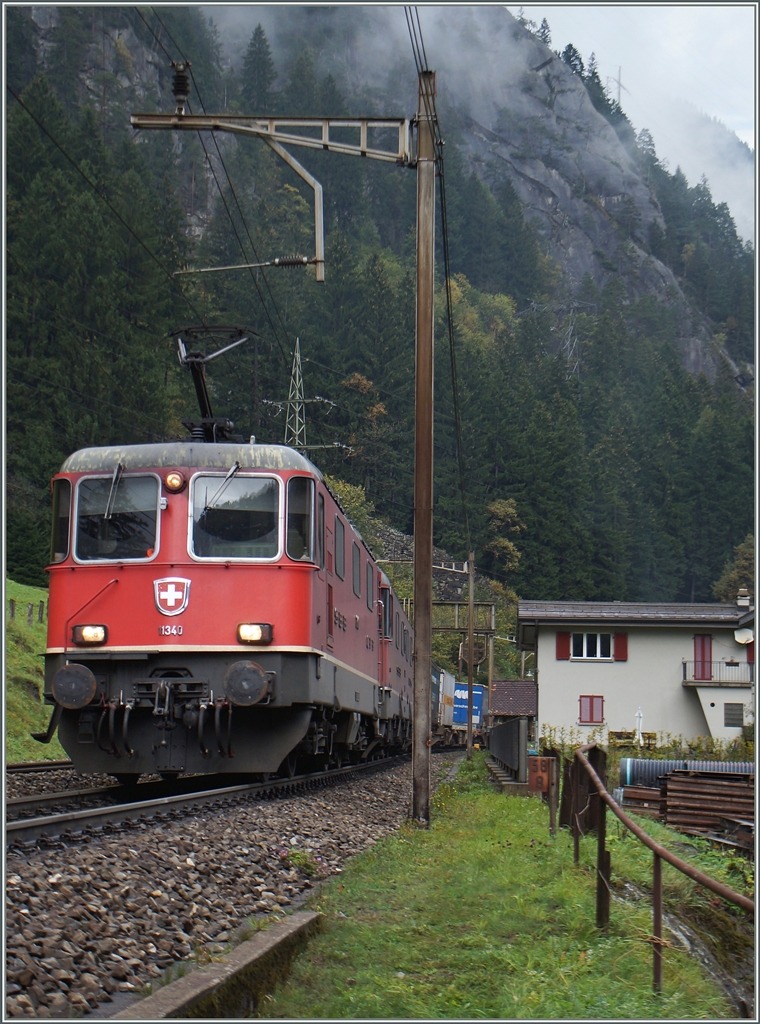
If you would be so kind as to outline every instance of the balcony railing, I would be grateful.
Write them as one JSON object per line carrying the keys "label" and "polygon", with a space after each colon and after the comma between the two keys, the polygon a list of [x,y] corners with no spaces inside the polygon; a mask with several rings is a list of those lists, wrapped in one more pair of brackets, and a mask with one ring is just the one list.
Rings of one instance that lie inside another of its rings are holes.
{"label": "balcony railing", "polygon": [[751,685],[754,681],[754,664],[745,662],[723,661],[717,662],[695,661],[683,661],[683,683],[712,683],[718,685]]}

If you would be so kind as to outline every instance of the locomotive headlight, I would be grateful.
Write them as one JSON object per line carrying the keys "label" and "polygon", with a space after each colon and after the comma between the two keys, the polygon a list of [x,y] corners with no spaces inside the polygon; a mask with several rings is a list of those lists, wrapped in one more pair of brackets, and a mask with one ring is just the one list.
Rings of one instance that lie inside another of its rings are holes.
{"label": "locomotive headlight", "polygon": [[89,625],[74,625],[72,632],[72,642],[78,645],[93,645],[105,643],[107,638],[107,627],[104,625]]}
{"label": "locomotive headlight", "polygon": [[267,644],[271,642],[273,630],[271,624],[258,624],[244,623],[237,626],[237,633],[239,641],[243,643],[260,644]]}
{"label": "locomotive headlight", "polygon": [[184,487],[186,482],[183,474],[177,471],[168,472],[163,480],[167,489],[172,492],[180,492]]}

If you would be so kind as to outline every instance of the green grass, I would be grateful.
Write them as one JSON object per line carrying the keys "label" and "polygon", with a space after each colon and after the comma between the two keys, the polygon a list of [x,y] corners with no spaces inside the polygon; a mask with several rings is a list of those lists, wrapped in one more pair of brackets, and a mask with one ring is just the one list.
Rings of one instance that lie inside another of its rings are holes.
{"label": "green grass", "polygon": [[[41,744],[31,738],[30,732],[44,732],[49,722],[52,708],[43,704],[44,662],[40,655],[45,652],[47,623],[38,623],[39,601],[47,601],[48,593],[44,589],[22,585],[6,579],[5,621],[6,630],[5,693],[6,732],[6,762],[33,760],[62,759],[68,757],[55,736],[50,744]],[[10,598],[16,600],[16,618],[12,621],[8,619]],[[27,626],[27,608],[29,603],[34,604],[34,617],[32,626]]]}
{"label": "green grass", "polygon": [[[594,927],[595,885],[590,865],[594,839],[584,840],[581,866],[572,865],[572,837],[563,830],[551,841],[546,807],[539,800],[504,796],[485,783],[482,754],[465,764],[454,782],[438,788],[430,830],[418,830],[410,824],[347,864],[339,879],[330,880],[310,903],[324,914],[323,930],[296,961],[289,981],[259,1007],[259,1016],[295,1018],[418,1018],[607,1019],[708,1018],[736,1016],[720,990],[684,952],[667,948],[664,955],[664,992],[659,998],[652,994],[651,913],[648,903],[612,903],[610,928],[602,933]],[[624,853],[644,882],[644,864],[627,846]],[[613,870],[625,861],[612,842]]]}

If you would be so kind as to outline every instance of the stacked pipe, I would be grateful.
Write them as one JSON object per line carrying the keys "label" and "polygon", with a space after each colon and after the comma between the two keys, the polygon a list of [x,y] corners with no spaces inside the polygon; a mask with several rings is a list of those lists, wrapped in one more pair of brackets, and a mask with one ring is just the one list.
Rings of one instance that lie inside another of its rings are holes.
{"label": "stacked pipe", "polygon": [[739,774],[754,774],[755,767],[752,762],[709,761],[674,759],[645,759],[623,758],[620,762],[620,786],[658,787],[660,777],[677,770],[738,773]]}

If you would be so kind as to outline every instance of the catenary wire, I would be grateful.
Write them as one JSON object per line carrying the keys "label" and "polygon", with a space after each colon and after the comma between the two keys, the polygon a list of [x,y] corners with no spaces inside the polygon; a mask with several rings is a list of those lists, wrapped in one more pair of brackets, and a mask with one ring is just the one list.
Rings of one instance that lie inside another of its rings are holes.
{"label": "catenary wire", "polygon": [[[242,225],[254,254],[256,263],[261,261],[249,230],[216,137],[216,133],[212,131],[211,135],[231,193],[238,211]],[[245,261],[250,262],[239,234],[200,131],[198,136],[232,227]],[[287,365],[290,361],[258,283],[257,275],[249,267],[249,272],[257,291],[277,344]],[[186,63],[202,109],[206,115],[205,105],[191,66],[183,52],[154,8],[150,7],[152,12],[174,46],[182,59]],[[284,334],[287,348],[291,348],[288,332],[266,276],[262,271],[261,276],[264,282],[277,318]]]}
{"label": "catenary wire", "polygon": [[[460,496],[469,551],[472,545],[466,494],[459,398],[459,388],[453,328],[453,305],[451,291],[451,278],[448,221],[445,187],[443,148],[444,143],[440,133],[440,124],[437,112],[435,95],[430,95],[427,89],[422,89],[422,96],[436,154],[436,161],[440,185],[439,189],[445,284],[447,305],[447,317],[456,439],[456,445]],[[429,71],[418,9],[406,6],[405,12],[415,64],[419,74]]]}
{"label": "catenary wire", "polygon": [[103,194],[96,185],[82,170],[75,161],[10,86],[6,82],[6,88],[22,108],[77,172],[106,205],[118,220],[135,239],[169,280],[192,311],[202,321],[202,316],[190,299],[183,292],[170,272]]}

